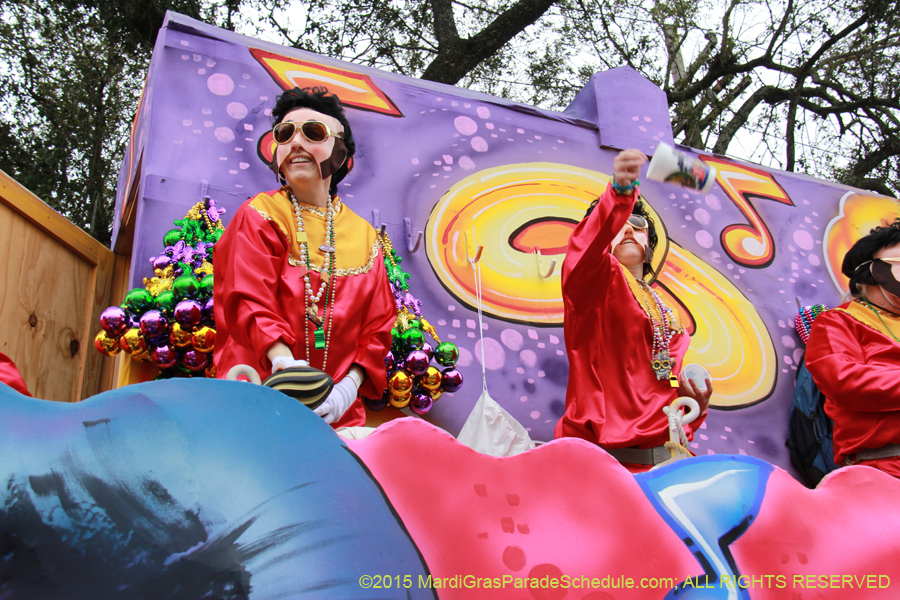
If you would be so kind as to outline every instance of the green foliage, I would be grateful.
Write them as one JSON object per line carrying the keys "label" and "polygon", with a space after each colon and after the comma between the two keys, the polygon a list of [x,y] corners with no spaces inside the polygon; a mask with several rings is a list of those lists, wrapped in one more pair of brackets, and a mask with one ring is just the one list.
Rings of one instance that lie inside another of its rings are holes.
{"label": "green foliage", "polygon": [[404,75],[455,84],[545,108],[563,110],[593,73],[627,64],[665,90],[677,140],[697,148],[822,177],[892,195],[900,191],[900,90],[896,83],[900,57],[900,0],[729,0],[464,0],[0,0],[0,167],[100,240],[108,242],[117,174],[157,31],[168,8],[245,34]]}
{"label": "green foliage", "polygon": [[138,105],[153,45],[168,7],[199,17],[204,10],[207,18],[231,18],[227,4],[202,6],[193,0],[172,0],[165,2],[134,0],[0,0],[0,168],[91,235],[109,245],[118,172],[128,142],[131,124]]}

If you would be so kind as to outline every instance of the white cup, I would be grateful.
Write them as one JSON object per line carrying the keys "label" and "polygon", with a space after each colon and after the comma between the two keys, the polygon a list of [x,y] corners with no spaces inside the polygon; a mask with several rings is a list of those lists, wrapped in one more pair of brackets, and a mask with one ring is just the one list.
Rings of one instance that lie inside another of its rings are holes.
{"label": "white cup", "polygon": [[716,169],[660,141],[648,166],[647,179],[657,181],[674,184],[703,192],[709,191],[715,182]]}
{"label": "white cup", "polygon": [[701,391],[706,391],[706,379],[710,377],[710,373],[703,367],[694,363],[683,366],[682,373],[686,379],[693,381]]}

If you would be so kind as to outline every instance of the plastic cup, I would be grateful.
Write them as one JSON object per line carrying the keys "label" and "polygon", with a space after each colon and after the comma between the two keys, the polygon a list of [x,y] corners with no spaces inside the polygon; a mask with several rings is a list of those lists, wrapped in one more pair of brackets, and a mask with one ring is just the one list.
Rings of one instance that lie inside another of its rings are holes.
{"label": "plastic cup", "polygon": [[674,184],[687,188],[703,192],[709,191],[715,182],[715,168],[704,163],[700,160],[682,152],[660,141],[648,166],[647,179],[657,181]]}
{"label": "plastic cup", "polygon": [[685,365],[682,371],[686,379],[693,381],[701,391],[706,391],[706,379],[710,377],[709,372],[703,367],[692,362],[691,364]]}

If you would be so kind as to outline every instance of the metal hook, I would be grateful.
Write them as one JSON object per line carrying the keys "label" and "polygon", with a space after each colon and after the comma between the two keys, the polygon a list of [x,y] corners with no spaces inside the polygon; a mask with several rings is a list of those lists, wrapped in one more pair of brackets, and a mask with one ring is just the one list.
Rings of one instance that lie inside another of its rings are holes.
{"label": "metal hook", "polygon": [[415,243],[412,242],[411,221],[409,218],[404,218],[404,222],[406,231],[407,243],[407,249],[409,253],[415,253],[419,249],[423,236],[423,231],[419,230],[417,234]]}
{"label": "metal hook", "polygon": [[378,232],[379,237],[384,237],[386,230],[387,223],[380,222],[380,213],[379,209],[372,209],[372,225]]}
{"label": "metal hook", "polygon": [[208,198],[210,198],[208,191],[209,191],[209,184],[207,180],[201,180],[200,202],[202,202],[206,207],[207,203],[206,202]]}
{"label": "metal hook", "polygon": [[536,263],[539,276],[545,279],[551,277],[554,272],[557,263],[557,259],[551,259],[551,263],[549,269],[546,274],[542,273],[540,260],[541,256],[541,251],[539,246],[534,246],[534,254],[536,258]]}
{"label": "metal hook", "polygon": [[[469,249],[468,231],[464,230],[466,258],[469,263],[473,266],[480,260],[483,250],[483,246],[475,246],[475,255],[474,259],[470,258]],[[474,232],[472,237],[474,238]]]}

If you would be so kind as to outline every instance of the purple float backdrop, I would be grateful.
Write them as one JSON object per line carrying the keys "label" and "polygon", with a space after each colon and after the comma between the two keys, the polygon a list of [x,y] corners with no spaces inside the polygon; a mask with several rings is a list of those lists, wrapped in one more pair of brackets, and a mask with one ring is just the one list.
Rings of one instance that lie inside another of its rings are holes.
{"label": "purple float backdrop", "polygon": [[[137,212],[132,252],[131,288],[153,273],[149,259],[161,251],[163,234],[206,194],[226,209],[225,224],[243,201],[260,191],[278,188],[274,175],[257,155],[257,142],[271,127],[270,110],[282,88],[247,49],[251,47],[366,76],[398,107],[402,117],[349,107],[347,112],[358,147],[354,171],[340,184],[340,195],[355,212],[371,221],[383,222],[411,278],[411,291],[424,302],[423,312],[442,337],[460,345],[463,358],[458,365],[467,381],[460,392],[443,396],[426,419],[456,435],[481,392],[480,354],[476,350],[476,313],[448,292],[437,277],[424,248],[413,254],[406,250],[405,217],[415,231],[424,230],[432,211],[451,186],[479,171],[519,163],[548,162],[609,174],[618,148],[635,146],[650,153],[659,140],[671,142],[672,134],[663,92],[629,69],[617,69],[595,76],[564,114],[545,111],[462,89],[398,76],[255,40],[169,13],[157,41],[131,144],[119,179],[114,246],[118,241],[121,220],[134,199]],[[721,230],[748,221],[718,184],[708,195],[691,194],[673,186],[644,181],[641,192],[664,221],[669,239],[719,271],[755,305],[770,335],[778,363],[774,390],[768,398],[744,409],[713,411],[695,442],[697,453],[747,453],[786,468],[789,462],[786,448],[787,416],[801,343],[793,328],[797,296],[805,304],[837,305],[840,295],[828,272],[822,247],[824,234],[849,188],[779,171],[754,167],[771,174],[794,204],[756,199],[752,205],[773,236],[775,251],[770,265],[761,269],[735,264],[722,249]],[[490,394],[540,440],[549,440],[563,409],[568,369],[561,326],[547,327],[484,317]]]}

